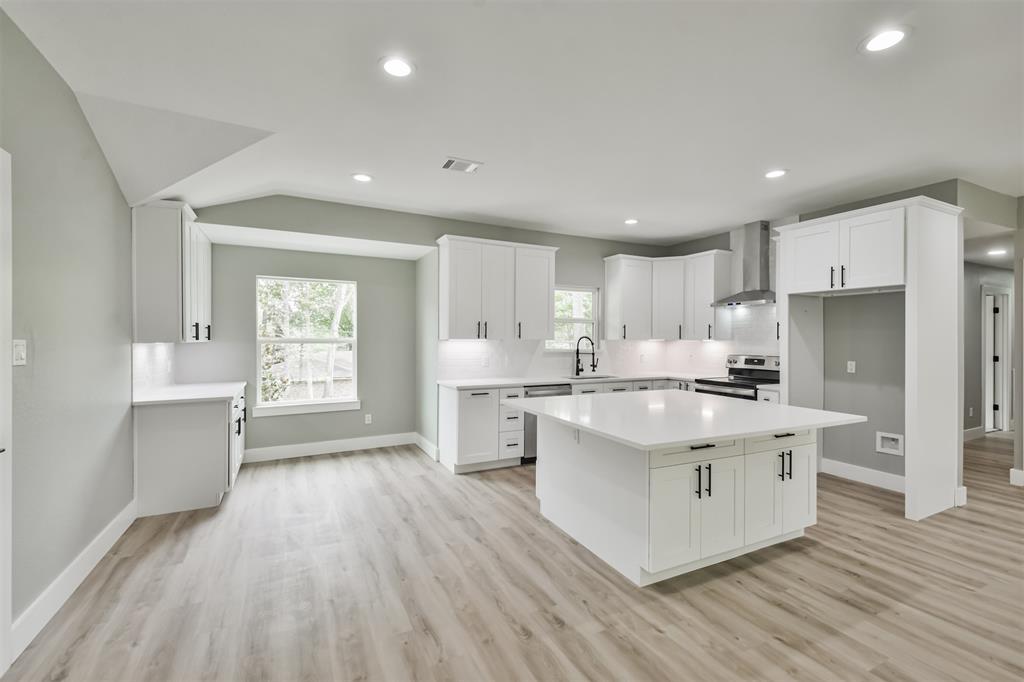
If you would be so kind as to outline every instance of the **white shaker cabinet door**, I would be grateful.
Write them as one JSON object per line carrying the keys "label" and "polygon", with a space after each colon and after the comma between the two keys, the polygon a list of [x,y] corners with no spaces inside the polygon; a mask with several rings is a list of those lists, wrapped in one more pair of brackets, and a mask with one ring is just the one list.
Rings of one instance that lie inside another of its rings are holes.
{"label": "white shaker cabinet door", "polygon": [[744,456],[740,455],[701,463],[702,469],[701,483],[702,487],[702,498],[700,502],[700,558],[713,556],[739,547],[744,544]]}
{"label": "white shaker cabinet door", "polygon": [[513,336],[518,339],[541,340],[554,338],[554,303],[555,251],[516,247],[515,252],[515,310],[516,322]]}
{"label": "white shaker cabinet door", "polygon": [[513,329],[515,298],[515,248],[510,246],[483,244],[481,250],[481,284],[482,318],[483,326],[481,338],[496,340],[509,339],[513,338]]}
{"label": "white shaker cabinet door", "polygon": [[457,464],[467,464],[490,461],[499,459],[499,436],[498,425],[499,409],[498,388],[487,390],[460,390],[458,405],[458,447]]}
{"label": "white shaker cabinet door", "polygon": [[787,232],[784,237],[784,249],[785,290],[790,293],[819,292],[839,288],[840,283],[839,252],[839,222],[829,222]]}
{"label": "white shaker cabinet door", "polygon": [[905,250],[904,207],[839,220],[839,255],[840,269],[836,288],[850,289],[874,287],[899,286],[905,284]]}
{"label": "white shaker cabinet door", "polygon": [[679,340],[684,338],[685,288],[685,277],[686,261],[682,259],[668,258],[653,260],[653,295],[652,299],[653,319],[653,339]]}
{"label": "white shaker cabinet door", "polygon": [[442,314],[441,339],[469,339],[482,338],[481,294],[482,290],[481,244],[474,242],[452,240],[443,254],[441,263],[443,283],[442,292],[446,299],[447,325]]}
{"label": "white shaker cabinet door", "polygon": [[684,464],[651,470],[651,475],[649,571],[654,572],[664,570],[699,559],[700,555],[700,500],[697,496],[697,464]]}
{"label": "white shaker cabinet door", "polygon": [[797,446],[787,449],[785,459],[785,480],[783,484],[783,532],[788,533],[812,525],[816,523],[816,482],[817,448],[815,444]]}
{"label": "white shaker cabinet door", "polygon": [[784,450],[776,450],[745,455],[745,544],[750,544],[783,534],[783,481],[786,459]]}

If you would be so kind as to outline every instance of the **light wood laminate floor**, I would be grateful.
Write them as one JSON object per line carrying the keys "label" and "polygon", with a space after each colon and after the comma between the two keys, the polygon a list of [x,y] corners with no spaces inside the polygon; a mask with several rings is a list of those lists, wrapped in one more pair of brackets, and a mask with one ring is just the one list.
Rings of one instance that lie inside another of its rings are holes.
{"label": "light wood laminate floor", "polygon": [[679,680],[685,679],[1014,680],[1024,675],[1024,490],[1008,485],[1013,443],[985,438],[965,447],[968,505],[915,524],[902,518],[902,496],[828,476],[819,477],[819,523],[802,538],[643,589],[636,588],[539,516],[531,466],[453,477],[410,446],[247,466],[220,509],[139,519],[11,669],[6,680],[301,680],[510,679]]}

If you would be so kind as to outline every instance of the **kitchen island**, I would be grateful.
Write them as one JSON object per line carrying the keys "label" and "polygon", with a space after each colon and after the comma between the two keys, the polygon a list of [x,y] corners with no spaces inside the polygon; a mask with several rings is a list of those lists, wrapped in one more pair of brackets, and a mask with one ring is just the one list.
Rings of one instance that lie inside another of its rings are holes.
{"label": "kitchen island", "polygon": [[584,395],[504,400],[502,405],[538,416],[536,490],[542,515],[637,585],[644,586],[803,535],[805,528],[816,523],[817,429],[867,421],[862,416],[680,391],[649,391],[638,393]]}

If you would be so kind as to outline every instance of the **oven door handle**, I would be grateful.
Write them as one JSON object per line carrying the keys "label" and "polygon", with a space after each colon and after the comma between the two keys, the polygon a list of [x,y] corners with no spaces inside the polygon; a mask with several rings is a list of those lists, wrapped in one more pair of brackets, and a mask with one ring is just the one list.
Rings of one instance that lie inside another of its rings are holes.
{"label": "oven door handle", "polygon": [[751,389],[718,386],[705,384],[696,384],[695,391],[699,393],[713,394],[742,397],[752,399],[756,399],[756,388],[749,388]]}

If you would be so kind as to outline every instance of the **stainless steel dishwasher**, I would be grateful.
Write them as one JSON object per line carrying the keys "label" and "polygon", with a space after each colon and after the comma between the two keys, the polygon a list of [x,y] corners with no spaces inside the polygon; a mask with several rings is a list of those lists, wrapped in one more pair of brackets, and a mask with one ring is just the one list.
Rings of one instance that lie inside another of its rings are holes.
{"label": "stainless steel dishwasher", "polygon": [[[521,463],[535,462],[537,457],[537,417],[526,412],[524,426],[524,455]],[[568,384],[554,384],[550,385],[527,386],[524,389],[524,398],[572,395],[572,386]]]}

